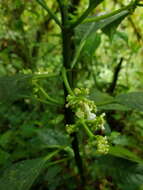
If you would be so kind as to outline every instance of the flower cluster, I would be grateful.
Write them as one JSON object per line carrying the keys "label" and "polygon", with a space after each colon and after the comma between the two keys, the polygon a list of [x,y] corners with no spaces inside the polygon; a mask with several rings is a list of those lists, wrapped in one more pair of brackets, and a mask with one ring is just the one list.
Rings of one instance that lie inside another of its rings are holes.
{"label": "flower cluster", "polygon": [[105,137],[98,135],[96,135],[94,139],[89,139],[88,145],[90,148],[94,148],[95,149],[96,147],[96,153],[101,154],[107,154],[109,150],[109,146],[108,141],[106,135]]}
{"label": "flower cluster", "polygon": [[88,135],[91,136],[90,142],[90,146],[91,145],[97,148],[97,152],[101,154],[106,154],[108,151],[109,147],[107,139],[107,137],[105,137],[98,135],[94,135],[94,132],[96,132],[96,130],[100,130],[104,131],[105,127],[104,129],[105,120],[104,119],[105,113],[102,113],[100,116],[96,115],[97,109],[96,105],[95,105],[94,101],[88,99],[89,90],[88,89],[80,88],[81,89],[77,88],[74,90],[74,94],[68,95],[67,98],[67,102],[66,107],[71,107],[74,112],[76,116],[76,123],[71,125],[67,125],[66,128],[67,132],[70,134],[76,131],[78,131],[78,128],[80,121],[84,121],[85,125],[84,124],[84,128],[86,124],[86,131],[88,131]]}
{"label": "flower cluster", "polygon": [[91,120],[95,118],[96,118],[96,116],[95,112],[97,111],[95,103],[87,98],[88,93],[89,95],[89,91],[88,89],[80,88],[82,89],[76,88],[75,87],[74,94],[75,95],[68,95],[67,98],[67,102],[68,102],[66,106],[67,107],[71,107],[75,113],[75,116],[76,114],[77,118],[81,118]]}
{"label": "flower cluster", "polygon": [[107,154],[109,150],[109,146],[108,141],[106,136],[104,137],[99,135],[97,136],[96,136],[97,150],[98,153],[101,154]]}

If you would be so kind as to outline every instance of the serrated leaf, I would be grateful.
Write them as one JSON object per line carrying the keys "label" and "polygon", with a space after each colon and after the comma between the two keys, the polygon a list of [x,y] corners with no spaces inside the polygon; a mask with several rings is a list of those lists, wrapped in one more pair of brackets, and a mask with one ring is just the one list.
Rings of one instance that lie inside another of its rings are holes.
{"label": "serrated leaf", "polygon": [[41,171],[44,167],[47,160],[48,160],[56,154],[57,154],[57,151],[56,151],[54,152],[53,152],[46,157],[44,158],[35,159],[31,160],[22,161],[13,165],[8,169],[6,169],[0,180],[0,189],[3,190],[29,190],[32,185],[34,182],[36,178],[37,178]]}
{"label": "serrated leaf", "polygon": [[116,102],[129,107],[130,108],[140,111],[143,111],[143,92],[130,92],[132,93],[118,95],[115,99],[116,101]]}

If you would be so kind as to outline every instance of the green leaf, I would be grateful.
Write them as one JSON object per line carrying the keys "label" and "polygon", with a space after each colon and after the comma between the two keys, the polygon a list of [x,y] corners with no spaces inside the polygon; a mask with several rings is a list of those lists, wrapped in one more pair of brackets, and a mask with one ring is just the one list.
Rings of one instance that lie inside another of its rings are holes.
{"label": "green leaf", "polygon": [[61,176],[62,176],[62,172],[61,174],[62,170],[62,166],[58,165],[53,166],[49,167],[48,171],[45,177],[48,182],[48,186],[49,190],[53,190],[58,189],[58,186],[61,182],[63,180]]}
{"label": "green leaf", "polygon": [[129,111],[130,109],[130,108],[124,105],[119,104],[115,103],[113,104],[100,105],[102,106],[99,105],[99,107],[98,105],[99,109],[104,110],[111,110],[124,111]]}
{"label": "green leaf", "polygon": [[122,158],[133,161],[140,164],[143,164],[143,159],[142,159],[139,157],[133,152],[132,152],[129,150],[121,146],[111,146],[109,151],[109,155],[110,154],[114,156]]}
{"label": "green leaf", "polygon": [[102,31],[111,38],[112,38],[115,33],[117,28],[122,21],[128,14],[129,13],[125,14],[124,14],[108,25],[102,28]]}
{"label": "green leaf", "polygon": [[91,56],[92,57],[95,51],[99,46],[101,42],[101,35],[96,33],[94,33],[90,35],[87,39],[83,49],[83,54],[85,54],[87,56]]}
{"label": "green leaf", "polygon": [[122,39],[127,45],[128,43],[128,37],[127,33],[118,31],[117,30],[114,36],[114,40],[116,40],[116,41],[120,39]]}
{"label": "green leaf", "polygon": [[97,6],[105,0],[89,0],[89,6],[91,7],[92,6],[96,7]]}
{"label": "green leaf", "polygon": [[96,89],[93,89],[90,94],[90,99],[94,100],[96,105],[98,106],[102,106],[102,105],[114,102],[114,98],[106,93],[104,93]]}
{"label": "green leaf", "polygon": [[143,111],[143,92],[130,92],[132,93],[118,95],[115,99],[116,102],[120,104],[124,105],[128,107],[139,111]]}
{"label": "green leaf", "polygon": [[10,154],[6,152],[1,149],[0,150],[0,166],[2,164],[6,164],[7,160],[10,158]]}
{"label": "green leaf", "polygon": [[51,147],[67,146],[70,146],[70,143],[69,136],[61,131],[62,130],[47,128],[43,129],[41,129],[38,131],[37,132],[39,140],[42,145],[48,147],[46,146]]}
{"label": "green leaf", "polygon": [[0,136],[0,146],[4,148],[8,147],[7,146],[10,142],[13,136],[13,131],[11,130],[9,130],[7,131],[1,135]]}
{"label": "green leaf", "polygon": [[[85,38],[84,37],[84,36],[88,36],[92,34],[91,33],[95,32],[100,29],[102,29],[106,27],[110,26],[116,22],[117,22],[121,19],[129,14],[129,11],[127,10],[122,10],[122,11],[114,15],[110,15],[106,18],[100,18],[100,16],[94,16],[88,17],[86,22],[88,23],[81,24],[77,27],[75,31],[76,31],[77,37]],[[104,17],[104,14],[103,15]]]}
{"label": "green leaf", "polygon": [[134,163],[134,162],[121,158],[117,158],[113,156],[107,155],[108,156],[103,156],[96,160],[93,167],[93,165],[92,164],[92,168],[94,168],[92,175],[97,178],[104,178],[109,177],[112,179],[112,183],[120,189],[123,190],[138,190],[143,183],[143,165]]}
{"label": "green leaf", "polygon": [[[55,75],[45,74],[15,74],[17,75],[7,76],[0,77],[0,102],[9,102],[11,103],[15,101],[16,100],[27,97],[32,95],[33,86],[32,85],[32,80],[35,79],[50,78],[55,77]],[[59,81],[58,78],[57,76],[57,81]]]}
{"label": "green leaf", "polygon": [[0,102],[11,102],[16,100],[25,96],[27,96],[31,94],[31,86],[30,82],[32,77],[31,75],[15,75],[13,76],[8,76],[0,77]]}
{"label": "green leaf", "polygon": [[57,154],[58,151],[55,151],[48,155],[47,157],[30,160],[22,161],[11,166],[10,168],[6,169],[0,180],[0,189],[3,190],[29,190],[33,183],[40,173],[43,168],[44,168],[45,164],[47,161],[48,160],[56,154]]}
{"label": "green leaf", "polygon": [[93,22],[89,23],[81,24],[77,27],[76,27],[75,31],[76,35],[76,39],[80,42],[78,42],[79,44],[77,48],[76,52],[74,56],[74,58],[71,65],[71,68],[73,68],[78,60],[83,49],[85,44],[88,37],[92,35],[92,33],[98,32],[96,31],[103,28],[104,28],[113,23],[117,21],[123,17],[127,16],[129,12],[128,10],[124,10],[112,16],[110,16],[106,18],[98,20],[98,16],[89,17],[89,19],[92,18],[95,18],[95,22],[94,19],[93,20]]}

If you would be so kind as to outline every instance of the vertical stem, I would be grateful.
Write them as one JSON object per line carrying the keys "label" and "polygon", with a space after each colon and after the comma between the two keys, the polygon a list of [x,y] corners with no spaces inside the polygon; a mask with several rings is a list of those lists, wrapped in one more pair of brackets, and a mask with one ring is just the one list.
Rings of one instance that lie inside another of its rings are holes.
{"label": "vertical stem", "polygon": [[[73,88],[73,81],[74,83],[73,76],[73,71],[69,69],[71,69],[71,60],[73,59],[73,55],[75,50],[73,39],[74,35],[74,33],[73,29],[70,28],[68,24],[69,24],[69,14],[71,14],[71,12],[68,7],[68,5],[62,4],[62,1],[64,0],[58,0],[60,7],[61,14],[62,18],[62,31],[63,49],[63,66],[64,66],[66,70],[70,70],[71,71],[67,72],[67,78],[71,88]],[[81,180],[82,190],[84,187],[85,177],[84,177],[82,160],[80,155],[78,137],[77,139],[77,135],[75,132],[71,134],[72,142],[72,146],[74,153],[76,165],[77,165]],[[65,107],[65,120],[66,124],[73,124],[74,122],[74,115],[71,109]],[[66,103],[66,98],[68,94],[67,88],[66,87],[64,83],[64,87],[65,105]]]}

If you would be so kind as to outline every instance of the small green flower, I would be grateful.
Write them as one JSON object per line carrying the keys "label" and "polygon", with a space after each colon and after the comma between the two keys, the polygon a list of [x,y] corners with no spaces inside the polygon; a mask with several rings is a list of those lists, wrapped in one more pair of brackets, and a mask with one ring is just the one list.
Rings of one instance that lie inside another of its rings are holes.
{"label": "small green flower", "polygon": [[105,137],[101,136],[97,135],[99,136],[96,136],[97,148],[97,152],[100,154],[107,154],[109,150],[109,146],[108,141],[106,135]]}

